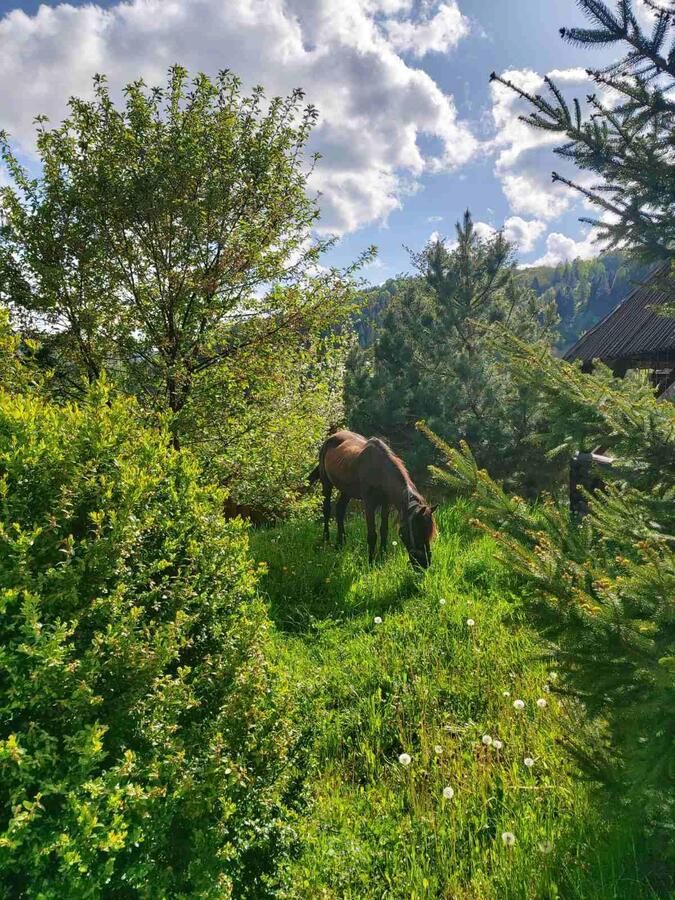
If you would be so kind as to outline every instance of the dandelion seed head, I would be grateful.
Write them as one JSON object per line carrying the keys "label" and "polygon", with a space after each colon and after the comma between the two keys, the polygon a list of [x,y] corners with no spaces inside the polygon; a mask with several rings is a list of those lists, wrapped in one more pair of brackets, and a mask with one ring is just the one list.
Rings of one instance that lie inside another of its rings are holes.
{"label": "dandelion seed head", "polygon": [[484,734],[481,739],[483,744],[486,746],[490,746],[493,742],[493,741],[492,737],[488,734]]}
{"label": "dandelion seed head", "polygon": [[503,745],[502,741],[498,739],[494,739],[492,743],[493,748],[497,750],[501,749]]}
{"label": "dandelion seed head", "polygon": [[440,598],[439,601],[439,605],[443,606],[446,605],[447,601],[446,598]]}
{"label": "dandelion seed head", "polygon": [[445,800],[451,800],[454,796],[454,789],[450,786],[445,786],[442,793]]}
{"label": "dandelion seed head", "polygon": [[379,625],[382,624],[383,621],[381,617],[380,616],[376,616],[375,618],[374,616],[374,623],[375,625]]}
{"label": "dandelion seed head", "polygon": [[441,755],[443,752],[443,748],[440,744],[436,744],[434,748],[434,753],[435,751],[436,755]]}
{"label": "dandelion seed head", "polygon": [[504,690],[503,692],[503,696],[507,698],[510,697],[510,691],[508,690]]}
{"label": "dandelion seed head", "polygon": [[547,703],[546,699],[542,698],[538,698],[536,702],[537,706],[542,709],[546,707]]}
{"label": "dandelion seed head", "polygon": [[473,627],[475,624],[475,622],[472,618],[468,618],[466,621],[466,625],[469,627]]}
{"label": "dandelion seed head", "polygon": [[558,676],[557,672],[553,671],[552,670],[549,674],[549,679],[554,682],[557,680]]}
{"label": "dandelion seed head", "polygon": [[546,683],[543,687],[543,691],[546,693],[550,693],[550,686],[547,684]]}
{"label": "dandelion seed head", "polygon": [[515,844],[516,840],[515,834],[509,831],[506,831],[501,834],[502,841],[506,847],[511,847]]}
{"label": "dandelion seed head", "polygon": [[409,766],[412,760],[410,755],[404,752],[399,755],[398,759],[400,764],[404,766]]}
{"label": "dandelion seed head", "polygon": [[533,767],[535,763],[534,759],[530,757],[525,757],[524,760],[524,765],[529,768]]}
{"label": "dandelion seed head", "polygon": [[521,699],[516,699],[513,703],[513,707],[517,710],[522,710],[525,708],[525,704],[523,700]]}
{"label": "dandelion seed head", "polygon": [[398,542],[394,540],[393,542],[392,540],[392,546],[396,547],[398,546]]}

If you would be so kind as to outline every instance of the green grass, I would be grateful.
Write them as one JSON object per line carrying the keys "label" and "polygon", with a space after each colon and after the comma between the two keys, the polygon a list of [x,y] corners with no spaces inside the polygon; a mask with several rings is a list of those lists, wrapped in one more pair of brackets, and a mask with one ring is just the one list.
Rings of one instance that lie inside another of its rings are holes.
{"label": "green grass", "polygon": [[[424,575],[413,574],[400,547],[393,547],[385,562],[371,569],[365,560],[365,537],[360,517],[348,521],[348,546],[343,552],[322,544],[317,523],[293,523],[253,535],[254,554],[269,568],[262,584],[276,628],[278,663],[288,677],[297,707],[299,741],[297,795],[289,799],[288,839],[275,882],[275,893],[287,898],[622,898],[656,897],[641,879],[630,832],[617,815],[609,816],[560,743],[572,729],[576,737],[587,728],[573,704],[555,692],[555,675],[525,617],[515,584],[495,558],[492,540],[476,536],[466,524],[466,510],[460,505],[442,509],[432,568]],[[482,743],[484,734],[503,742],[500,750]],[[503,832],[515,834],[513,847],[504,846]],[[398,762],[400,753],[411,755],[409,767]],[[455,790],[452,800],[442,797],[447,785]],[[513,708],[518,698],[526,703],[522,712]]]}

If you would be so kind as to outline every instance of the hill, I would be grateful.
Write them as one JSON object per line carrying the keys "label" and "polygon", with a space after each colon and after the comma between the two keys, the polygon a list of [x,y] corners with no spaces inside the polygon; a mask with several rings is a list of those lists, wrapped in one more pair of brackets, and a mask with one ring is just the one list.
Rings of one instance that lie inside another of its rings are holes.
{"label": "hill", "polygon": [[[646,268],[635,263],[617,252],[587,260],[579,259],[555,266],[541,266],[521,269],[522,282],[534,290],[539,297],[548,294],[555,301],[560,319],[558,349],[565,350],[580,336],[614,308],[646,273]],[[361,345],[365,347],[372,343],[377,323],[392,297],[404,290],[414,276],[403,276],[368,289],[365,293],[365,304],[357,322],[357,331]]]}

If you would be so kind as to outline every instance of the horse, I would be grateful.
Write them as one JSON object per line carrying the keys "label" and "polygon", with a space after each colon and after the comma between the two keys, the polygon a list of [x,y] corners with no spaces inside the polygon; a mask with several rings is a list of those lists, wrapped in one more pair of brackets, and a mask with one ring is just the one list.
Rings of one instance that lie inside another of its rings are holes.
{"label": "horse", "polygon": [[310,482],[322,481],[323,498],[324,540],[328,541],[332,491],[335,487],[340,492],[335,509],[337,528],[337,546],[343,546],[345,539],[344,524],[347,508],[351,499],[362,499],[366,519],[369,562],[373,563],[377,544],[376,511],[381,509],[380,553],[384,553],[387,544],[389,512],[392,506],[399,511],[400,538],[406,548],[412,565],[425,569],[431,564],[431,544],[437,533],[433,514],[437,507],[429,505],[416,488],[402,460],[379,438],[368,439],[354,432],[343,430],[329,436],[320,449],[319,464],[310,476]]}

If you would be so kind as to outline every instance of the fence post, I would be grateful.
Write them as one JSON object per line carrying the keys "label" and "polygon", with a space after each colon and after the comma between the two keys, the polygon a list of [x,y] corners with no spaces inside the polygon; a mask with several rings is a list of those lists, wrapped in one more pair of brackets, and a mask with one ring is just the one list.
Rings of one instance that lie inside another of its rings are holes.
{"label": "fence post", "polygon": [[606,468],[611,468],[614,462],[613,458],[592,452],[581,452],[577,451],[570,462],[569,473],[569,507],[572,514],[582,518],[588,513],[588,500],[585,492],[591,493],[603,487],[604,482],[601,476],[594,472],[595,467]]}

